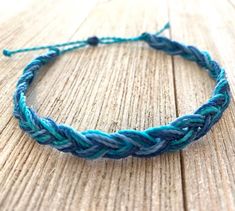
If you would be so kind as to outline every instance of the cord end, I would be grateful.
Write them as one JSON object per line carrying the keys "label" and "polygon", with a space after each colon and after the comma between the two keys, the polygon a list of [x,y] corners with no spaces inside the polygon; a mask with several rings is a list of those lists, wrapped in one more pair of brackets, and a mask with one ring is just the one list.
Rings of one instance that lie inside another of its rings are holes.
{"label": "cord end", "polygon": [[159,35],[165,31],[166,30],[170,28],[170,22],[167,22],[161,30],[160,30],[156,33],[155,34],[155,35]]}
{"label": "cord end", "polygon": [[4,56],[11,57],[12,56],[12,52],[10,50],[6,49],[4,49],[2,53],[3,53]]}
{"label": "cord end", "polygon": [[164,27],[164,29],[169,29],[171,27],[170,22],[167,22]]}

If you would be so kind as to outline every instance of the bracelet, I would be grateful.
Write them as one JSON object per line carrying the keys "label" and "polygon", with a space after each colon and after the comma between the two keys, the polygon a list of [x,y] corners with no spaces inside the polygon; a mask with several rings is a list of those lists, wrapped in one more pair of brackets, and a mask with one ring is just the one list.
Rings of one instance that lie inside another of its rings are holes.
{"label": "bracelet", "polygon": [[[20,49],[12,51],[4,49],[3,52],[4,56],[10,56],[17,53],[40,50],[43,49],[49,49],[48,53],[37,57],[33,60],[24,68],[22,76],[19,78],[14,96],[14,110],[13,114],[19,122],[20,128],[26,132],[40,144],[49,145],[63,152],[69,152],[77,156],[84,158],[93,159],[103,157],[115,159],[123,158],[128,156],[143,157],[149,157],[158,155],[167,152],[179,150],[203,136],[208,132],[211,128],[221,117],[224,111],[228,107],[230,100],[230,91],[228,82],[223,68],[221,68],[217,62],[213,60],[207,52],[198,50],[196,47],[184,45],[180,43],[159,35],[166,29],[170,27],[168,22],[159,32],[154,34],[144,33],[139,36],[130,38],[110,37],[105,37],[99,38],[95,36],[84,40],[64,43],[60,44]],[[205,68],[211,77],[216,81],[216,85],[211,97],[206,103],[201,106],[192,114],[185,115],[180,117],[166,125],[154,127],[141,131],[129,129],[124,130],[120,130],[114,133],[108,133],[97,130],[88,130],[80,132],[65,124],[59,124],[47,117],[39,117],[34,110],[27,106],[25,94],[35,75],[40,68],[64,53],[87,46],[96,46],[99,44],[108,44],[128,42],[133,42],[135,41],[144,41],[152,48],[163,51],[170,55],[179,55],[188,60],[196,62],[200,67]]]}

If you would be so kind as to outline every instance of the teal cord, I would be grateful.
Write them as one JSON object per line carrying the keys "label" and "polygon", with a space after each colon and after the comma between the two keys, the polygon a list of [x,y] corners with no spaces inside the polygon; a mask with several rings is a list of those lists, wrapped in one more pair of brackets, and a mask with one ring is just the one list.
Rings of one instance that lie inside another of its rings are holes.
{"label": "teal cord", "polygon": [[[48,49],[63,48],[63,47],[72,46],[72,47],[65,48],[61,50],[60,49],[60,54],[62,54],[71,51],[88,46],[90,44],[86,41],[88,40],[77,40],[79,41],[75,41],[62,43],[52,45],[40,46],[29,48],[24,48],[13,50],[4,49],[3,52],[4,55],[9,57],[15,54],[26,52],[42,50]],[[142,34],[142,35],[134,37],[127,38],[117,37],[105,37],[99,38],[99,44],[112,44],[117,43],[132,42],[139,41],[143,40],[144,36],[144,34]],[[159,35],[165,31],[165,30],[170,28],[170,26],[169,22],[165,24],[163,28],[156,33],[155,34],[155,35]]]}

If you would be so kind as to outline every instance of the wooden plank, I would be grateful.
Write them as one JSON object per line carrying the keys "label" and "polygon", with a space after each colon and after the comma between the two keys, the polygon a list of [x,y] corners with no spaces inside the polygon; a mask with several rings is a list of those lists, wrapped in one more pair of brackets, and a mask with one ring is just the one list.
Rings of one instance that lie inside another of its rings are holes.
{"label": "wooden plank", "polygon": [[[80,2],[84,9],[78,16],[77,10],[63,1],[57,1],[56,6],[45,1],[40,4],[42,8],[37,8],[38,4],[33,4],[25,11],[18,14],[19,19],[13,18],[2,25],[0,30],[6,27],[8,28],[7,33],[1,34],[0,48],[2,49],[8,47],[10,48],[15,47],[21,47],[33,45],[37,45],[44,42],[45,36],[48,38],[48,42],[58,42],[59,40],[57,35],[71,39],[78,26],[83,23],[84,20],[96,3],[95,1],[91,1],[91,4],[87,4],[84,0]],[[0,148],[4,152],[1,156],[0,160],[1,166],[5,163],[13,149],[14,149],[22,136],[22,134],[19,130],[16,134],[12,133],[18,128],[16,123],[12,117],[12,97],[18,77],[21,75],[23,67],[36,55],[34,53],[27,55],[16,56],[10,59],[1,56],[1,62],[0,89],[1,90],[0,103],[1,104],[0,111],[1,116],[0,133],[3,138],[1,139]],[[66,10],[70,11],[70,16],[63,17],[58,15],[62,8]],[[47,14],[47,16],[42,16],[38,20],[38,16],[35,16],[35,12],[39,14]],[[46,19],[51,23],[51,27],[47,28],[48,22],[43,21]],[[56,75],[54,75],[51,84],[55,84]],[[13,140],[9,145],[9,138],[14,135]],[[42,74],[39,78],[40,81],[43,76]],[[9,31],[12,33],[9,37]],[[54,23],[57,27],[53,27]],[[55,19],[56,15],[59,17]],[[17,19],[19,22],[15,23]],[[30,23],[31,27],[29,27]]]}
{"label": "wooden plank", "polygon": [[[14,86],[22,68],[32,56],[22,55],[9,60],[3,59],[1,81],[0,87],[4,94],[2,100],[3,106],[0,111],[1,119],[0,147],[1,151],[0,162],[1,169],[0,174],[0,207],[7,210],[128,210],[183,210],[183,197],[181,177],[180,153],[169,154],[150,159],[144,159],[130,158],[117,161],[106,160],[88,161],[64,154],[47,147],[38,145],[20,131],[15,120],[11,118],[11,94],[14,90]],[[143,43],[116,45],[105,47],[84,49],[64,56],[48,68],[43,69],[28,95],[28,102],[42,115],[49,115],[59,122],[70,124],[81,131],[90,128],[99,129],[111,132],[118,129],[131,128],[142,129],[155,125],[168,123],[176,117],[172,63],[171,58],[151,50]],[[76,15],[84,9],[78,9],[66,1],[62,1],[53,9],[49,4],[47,8],[38,6],[37,14],[27,11],[19,16],[19,20],[12,18],[7,24],[14,23],[4,35],[0,47],[7,47],[32,45],[39,43],[58,41],[63,37],[85,37],[93,34],[131,36],[147,31],[154,31],[168,20],[168,8],[166,3],[161,1],[150,1],[148,5],[143,1],[123,1],[105,1],[98,4],[81,26],[75,24]],[[24,19],[29,20],[27,26],[17,27]],[[45,28],[45,19],[53,21]],[[20,37],[14,40],[13,36],[16,31]],[[38,19],[43,14],[49,18]]]}
{"label": "wooden plank", "polygon": [[[48,43],[55,43],[65,41],[62,39],[71,39],[77,28],[84,20],[96,2],[91,0],[89,5],[84,1],[79,2],[84,9],[77,15],[77,9],[73,8],[72,4],[68,4],[64,1],[57,1],[56,5],[52,4],[48,4],[48,1],[41,1],[39,8],[37,3],[31,5],[26,11],[19,12],[17,17],[14,17],[0,26],[0,31],[5,31],[7,32],[0,35],[1,40],[0,45],[0,49],[9,48],[17,48],[38,45],[45,42],[45,36]],[[3,94],[0,98],[0,102],[7,102],[11,100],[13,91],[17,80],[21,73],[20,71],[29,60],[37,55],[36,53],[29,54],[13,57],[10,63],[8,58],[4,58],[1,54],[0,59],[2,68],[0,78],[0,89]],[[3,115],[1,116],[7,123],[12,117],[11,107],[6,103],[1,103],[0,112]],[[70,11],[70,16],[59,15],[62,8],[66,11]],[[0,124],[0,131],[4,128],[5,124]]]}
{"label": "wooden plank", "polygon": [[[234,210],[235,204],[235,146],[234,142],[235,136],[234,124],[235,120],[234,100],[233,99],[231,105],[219,123],[199,142],[189,147],[182,152],[183,168],[183,175],[185,199],[185,208],[188,210]],[[195,5],[195,1],[189,0],[181,0],[175,1],[171,0],[169,6],[170,18],[172,25],[172,35],[175,40],[198,46],[202,49],[207,49],[226,69],[231,85],[232,92],[234,96],[234,58],[235,50],[234,33],[235,25],[234,21],[235,16],[234,9],[225,1],[205,1],[199,0]],[[194,111],[198,106],[208,99],[214,86],[214,82],[210,79],[204,71],[198,70],[197,66],[178,58],[174,58],[176,91],[178,114],[180,115]]]}
{"label": "wooden plank", "polygon": [[[87,161],[60,153],[47,147],[40,146],[21,132],[12,116],[12,95],[16,81],[26,63],[37,53],[15,56],[11,60],[1,57],[0,94],[0,153],[0,206],[1,210],[48,210],[183,210],[233,210],[235,206],[235,186],[234,119],[234,100],[223,118],[201,142],[187,148],[181,155],[181,166],[179,153],[168,154],[152,159],[137,159],[130,158],[118,161],[105,160]],[[58,121],[68,123],[81,130],[92,128],[100,129],[111,132],[118,129],[131,128],[143,129],[155,125],[167,123],[176,117],[174,90],[177,98],[177,115],[190,113],[209,97],[214,84],[204,72],[199,70],[197,66],[178,58],[174,58],[175,71],[172,70],[171,58],[155,52],[142,44],[125,44],[93,49],[86,49],[66,55],[48,68],[43,69],[29,93],[29,103],[43,115],[49,115]],[[0,8],[1,36],[0,47],[19,47],[56,42],[66,39],[86,37],[92,34],[130,36],[146,31],[156,31],[167,19],[167,11],[169,7],[173,38],[209,50],[216,59],[226,68],[234,96],[234,65],[233,58],[235,46],[234,38],[234,10],[233,1],[198,1],[196,5],[193,1],[177,0],[168,5],[160,1],[122,1],[100,2],[94,9],[95,1],[89,5],[84,1],[79,2],[80,10],[75,7],[76,1],[67,2],[63,0],[55,2],[41,1],[40,6],[36,2],[30,2],[25,0],[23,6],[14,8],[15,14],[4,13],[8,6]]]}

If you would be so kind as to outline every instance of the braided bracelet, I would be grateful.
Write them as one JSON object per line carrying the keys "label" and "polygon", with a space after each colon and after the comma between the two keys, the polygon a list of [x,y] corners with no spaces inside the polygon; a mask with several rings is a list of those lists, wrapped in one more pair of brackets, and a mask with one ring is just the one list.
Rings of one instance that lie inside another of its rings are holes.
{"label": "braided bracelet", "polygon": [[[14,96],[14,115],[19,122],[19,126],[40,144],[49,145],[63,152],[69,152],[77,156],[90,159],[105,157],[115,159],[123,158],[128,156],[145,157],[155,156],[165,152],[175,151],[183,148],[206,134],[210,129],[221,117],[224,111],[228,107],[230,100],[230,96],[229,85],[225,75],[224,69],[220,67],[218,63],[212,59],[207,52],[199,50],[192,46],[187,46],[158,35],[170,26],[168,22],[157,34],[144,33],[139,36],[130,38],[105,37],[99,38],[95,36],[84,40],[53,45],[43,46],[31,48],[20,49],[12,51],[4,49],[3,54],[7,56],[22,52],[34,51],[44,49],[49,49],[49,52],[44,55],[39,56],[30,62],[24,69],[22,76],[19,78]],[[25,94],[35,75],[41,67],[61,55],[67,52],[90,45],[95,47],[99,44],[107,44],[129,42],[135,41],[144,41],[152,48],[163,51],[171,55],[179,55],[188,60],[196,62],[199,66],[205,68],[209,74],[217,83],[210,99],[192,114],[182,116],[167,125],[149,128],[143,131],[133,130],[120,130],[114,133],[108,133],[97,130],[90,130],[79,132],[67,125],[63,124],[59,124],[49,118],[39,117],[33,109],[27,106]]]}

